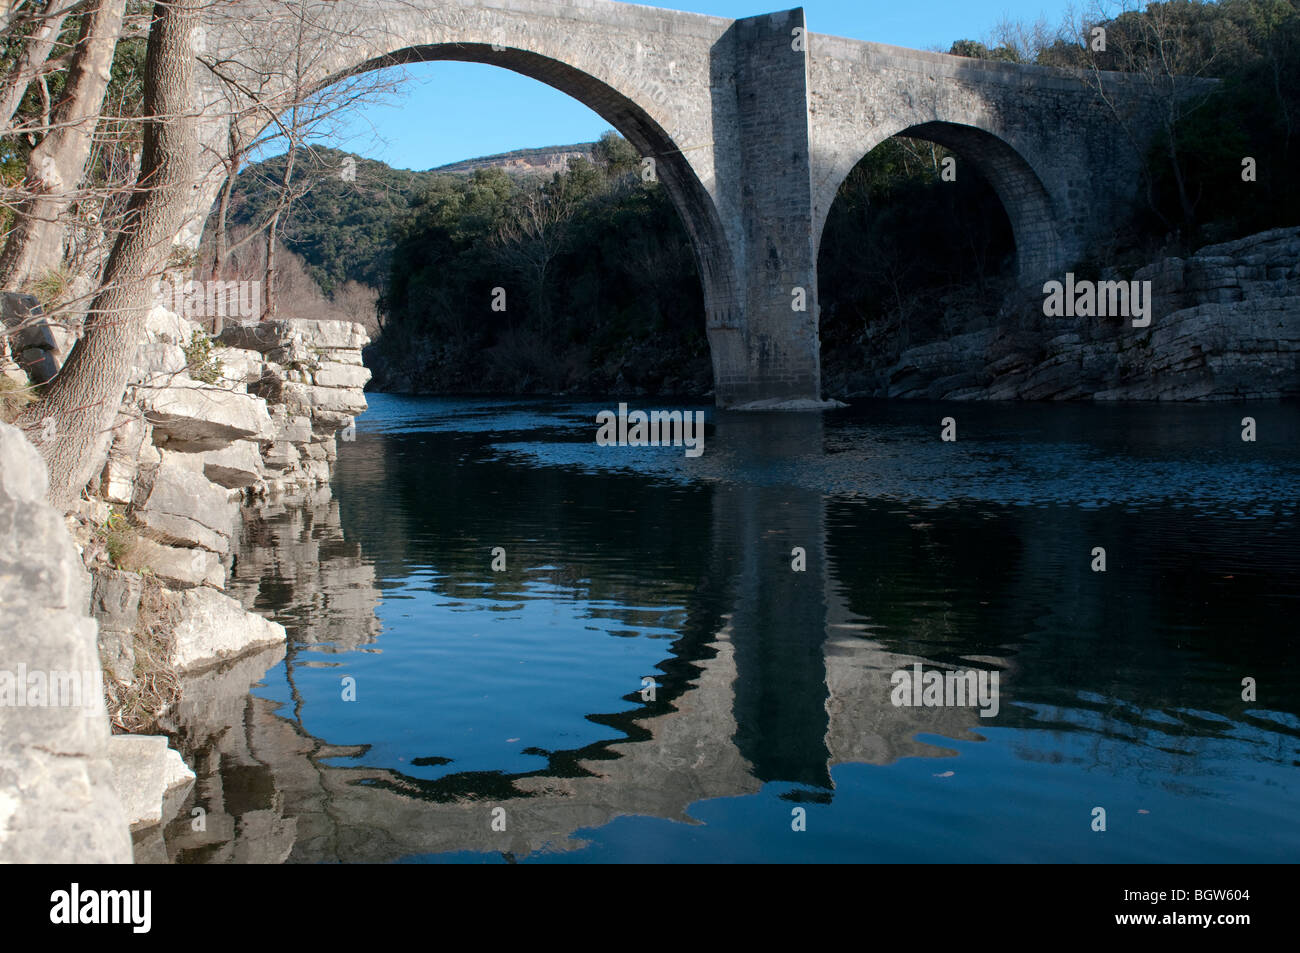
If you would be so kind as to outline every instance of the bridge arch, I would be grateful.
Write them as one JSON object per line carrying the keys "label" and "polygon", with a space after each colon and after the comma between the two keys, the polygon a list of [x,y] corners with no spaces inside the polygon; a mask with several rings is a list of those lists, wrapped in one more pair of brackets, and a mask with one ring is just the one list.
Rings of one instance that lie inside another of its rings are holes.
{"label": "bridge arch", "polygon": [[[472,7],[435,0],[398,3],[375,0],[344,4],[307,0],[308,14],[300,21],[294,17],[295,0],[279,9],[276,0],[238,0],[210,8],[206,15],[198,86],[208,106],[200,123],[202,146],[210,161],[184,238],[195,245],[227,173],[221,159],[233,124],[245,140],[271,124],[270,116],[289,104],[293,87],[309,95],[359,73],[418,62],[455,61],[494,65],[545,83],[595,111],[645,157],[654,159],[654,173],[665,188],[691,240],[703,291],[704,318],[717,379],[721,352],[732,346],[720,329],[734,326],[741,296],[735,262],[717,206],[709,80],[713,47],[729,21],[685,15],[666,31],[655,11],[618,4],[546,3],[536,0],[480,0]],[[293,50],[315,50],[311,63],[290,78]]]}
{"label": "bridge arch", "polygon": [[1057,223],[1059,218],[1050,195],[1041,178],[1027,160],[1002,137],[973,125],[947,121],[926,121],[901,128],[877,139],[851,162],[842,161],[822,187],[823,201],[819,203],[815,252],[819,252],[831,204],[840,187],[856,165],[880,144],[893,137],[905,137],[932,142],[957,153],[959,164],[964,160],[971,162],[996,193],[1007,215],[1015,243],[1017,274],[1022,281],[1030,282],[1057,271],[1064,263],[1064,251]]}

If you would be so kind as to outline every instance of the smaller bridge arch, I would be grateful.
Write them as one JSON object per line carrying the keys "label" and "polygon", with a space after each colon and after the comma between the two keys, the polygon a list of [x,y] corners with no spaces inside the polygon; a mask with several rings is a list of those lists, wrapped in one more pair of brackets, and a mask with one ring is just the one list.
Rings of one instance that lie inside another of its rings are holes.
{"label": "smaller bridge arch", "polygon": [[1017,272],[1022,280],[1031,281],[1052,273],[1064,266],[1064,251],[1057,224],[1059,217],[1051,197],[1038,174],[1018,151],[998,135],[975,126],[949,121],[928,121],[908,126],[878,139],[846,168],[839,169],[823,184],[822,194],[832,196],[820,205],[816,229],[818,251],[834,196],[856,164],[889,138],[904,137],[925,140],[947,148],[957,154],[959,172],[962,161],[971,162],[994,190],[1007,214],[1015,241]]}

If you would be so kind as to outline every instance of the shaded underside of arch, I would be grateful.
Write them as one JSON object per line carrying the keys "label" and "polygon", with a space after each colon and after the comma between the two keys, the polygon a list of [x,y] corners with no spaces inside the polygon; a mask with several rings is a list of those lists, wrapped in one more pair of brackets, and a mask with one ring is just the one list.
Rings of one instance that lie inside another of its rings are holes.
{"label": "shaded underside of arch", "polygon": [[949,149],[973,163],[993,188],[1003,205],[1011,225],[1016,247],[1018,275],[1023,280],[1032,281],[1058,270],[1062,262],[1062,250],[1057,222],[1050,196],[1039,177],[1025,159],[1003,139],[976,127],[946,122],[928,122],[909,127],[896,135],[930,141]]}
{"label": "shaded underside of arch", "polygon": [[[1008,143],[996,135],[974,126],[942,121],[931,121],[906,127],[885,138],[904,137],[925,140],[952,150],[963,160],[971,163],[990,184],[1006,212],[1014,236],[1018,277],[1025,282],[1031,282],[1060,270],[1064,257],[1057,216],[1051,196],[1032,166]],[[840,185],[856,164],[844,169]],[[819,224],[823,231],[827,220],[824,216]],[[820,250],[821,233],[816,244]],[[870,153],[869,149],[858,161]]]}

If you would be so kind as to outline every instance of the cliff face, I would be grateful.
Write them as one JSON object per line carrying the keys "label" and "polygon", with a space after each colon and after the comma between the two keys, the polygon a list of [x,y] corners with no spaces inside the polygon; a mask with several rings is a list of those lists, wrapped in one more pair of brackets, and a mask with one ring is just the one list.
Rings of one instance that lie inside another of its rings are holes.
{"label": "cliff face", "polygon": [[43,459],[17,428],[0,422],[0,640],[0,863],[119,863],[131,860],[131,844],[123,804],[114,786],[95,622],[87,616],[91,582],[61,515],[43,501],[49,483]]}
{"label": "cliff face", "polygon": [[570,145],[522,149],[494,155],[465,160],[435,168],[430,171],[442,173],[468,173],[489,168],[500,168],[511,174],[549,176],[566,170],[571,160],[579,158],[591,160],[596,142]]}
{"label": "cliff face", "polygon": [[[1237,241],[1205,247],[1186,259],[1168,258],[1138,270],[1129,279],[1151,282],[1152,304],[1150,327],[1134,329],[1128,319],[1108,317],[1044,317],[1041,296],[998,325],[904,350],[890,366],[862,376],[847,395],[964,400],[994,399],[1071,400],[1210,400],[1279,398],[1300,394],[1300,227],[1263,232]],[[1102,280],[1122,278],[1117,274],[1102,274]]]}

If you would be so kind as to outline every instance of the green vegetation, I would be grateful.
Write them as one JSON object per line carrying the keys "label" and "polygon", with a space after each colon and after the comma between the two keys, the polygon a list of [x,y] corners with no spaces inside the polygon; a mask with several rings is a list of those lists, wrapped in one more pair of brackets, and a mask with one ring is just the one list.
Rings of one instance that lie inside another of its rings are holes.
{"label": "green vegetation", "polygon": [[97,528],[97,535],[104,546],[112,568],[123,569],[135,550],[137,539],[137,532],[122,512],[114,509],[102,525]]}
{"label": "green vegetation", "polygon": [[421,391],[704,393],[710,381],[701,292],[690,242],[663,186],[639,179],[639,157],[625,141],[610,132],[596,146],[593,162],[578,159],[543,185],[516,181],[498,169],[479,170],[467,178],[439,177],[421,193],[395,225],[391,276],[381,302],[384,318],[381,336],[370,355],[379,387]]}
{"label": "green vegetation", "polygon": [[[387,279],[391,253],[390,230],[395,219],[407,209],[409,201],[440,176],[436,173],[392,169],[380,162],[355,156],[355,179],[346,182],[340,173],[349,153],[315,146],[307,156],[299,156],[290,185],[297,197],[280,237],[285,245],[304,260],[309,274],[327,295],[349,279],[379,289]],[[269,219],[279,198],[277,189],[283,177],[285,156],[277,156],[249,166],[240,174],[232,194],[230,229],[257,228]]]}
{"label": "green vegetation", "polygon": [[[1161,130],[1148,155],[1150,200],[1129,225],[1128,240],[1135,245],[1177,229],[1185,251],[1205,240],[1220,241],[1300,222],[1300,193],[1292,174],[1297,165],[1297,124],[1300,120],[1300,3],[1295,0],[1170,0],[1086,23],[1079,36],[1003,23],[992,46],[964,39],[952,45],[952,54],[1010,62],[1140,73],[1154,94],[1170,105],[1171,122]],[[1171,105],[1191,77],[1220,79],[1221,83],[1206,95],[1193,94],[1180,106]],[[1254,157],[1259,171],[1256,182],[1242,183],[1242,158]],[[1083,41],[1096,25],[1105,29],[1105,50],[1095,50]],[[1122,123],[1117,123],[1117,143],[1123,140]]]}
{"label": "green vegetation", "polygon": [[192,334],[190,342],[183,348],[186,358],[188,371],[192,379],[209,384],[216,383],[220,378],[223,365],[220,359],[212,356],[213,341],[205,332],[195,329]]}

